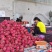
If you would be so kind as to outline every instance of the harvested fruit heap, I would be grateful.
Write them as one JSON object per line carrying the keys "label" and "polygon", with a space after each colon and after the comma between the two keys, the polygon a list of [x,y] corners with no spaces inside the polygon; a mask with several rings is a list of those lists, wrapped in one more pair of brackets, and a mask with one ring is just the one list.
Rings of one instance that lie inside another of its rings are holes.
{"label": "harvested fruit heap", "polygon": [[38,40],[38,41],[41,40],[43,39],[37,38],[36,38],[31,34],[27,31],[28,30],[24,28],[26,27],[21,26],[21,24],[12,20],[9,21],[5,20],[1,23],[0,24],[0,52],[24,52],[24,48],[30,47],[34,45],[35,45],[35,41]]}

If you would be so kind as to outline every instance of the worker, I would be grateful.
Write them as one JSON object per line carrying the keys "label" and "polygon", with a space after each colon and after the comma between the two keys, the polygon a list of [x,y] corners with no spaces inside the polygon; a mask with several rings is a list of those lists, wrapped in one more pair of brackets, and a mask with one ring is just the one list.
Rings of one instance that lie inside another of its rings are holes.
{"label": "worker", "polygon": [[37,17],[34,18],[35,25],[33,35],[38,34],[46,34],[46,28],[44,23]]}
{"label": "worker", "polygon": [[21,22],[21,19],[17,18],[16,21],[17,22]]}

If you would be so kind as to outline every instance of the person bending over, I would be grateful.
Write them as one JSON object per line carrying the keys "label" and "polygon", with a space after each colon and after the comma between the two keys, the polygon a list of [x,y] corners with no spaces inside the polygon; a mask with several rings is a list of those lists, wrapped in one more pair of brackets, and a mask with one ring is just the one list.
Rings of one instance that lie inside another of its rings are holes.
{"label": "person bending over", "polygon": [[44,23],[37,17],[36,17],[32,20],[34,20],[35,24],[33,35],[38,34],[46,34],[46,28]]}

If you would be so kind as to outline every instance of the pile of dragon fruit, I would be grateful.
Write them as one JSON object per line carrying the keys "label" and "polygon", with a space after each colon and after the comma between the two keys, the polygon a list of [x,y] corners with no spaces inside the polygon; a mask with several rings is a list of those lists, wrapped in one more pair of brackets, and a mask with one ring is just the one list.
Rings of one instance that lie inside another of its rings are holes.
{"label": "pile of dragon fruit", "polygon": [[9,21],[5,20],[1,23],[0,24],[0,52],[24,52],[24,48],[27,48],[32,46],[35,45],[35,41],[43,40],[43,39],[36,37],[35,37],[31,34],[28,32],[28,30],[19,23],[12,20],[7,20]]}

